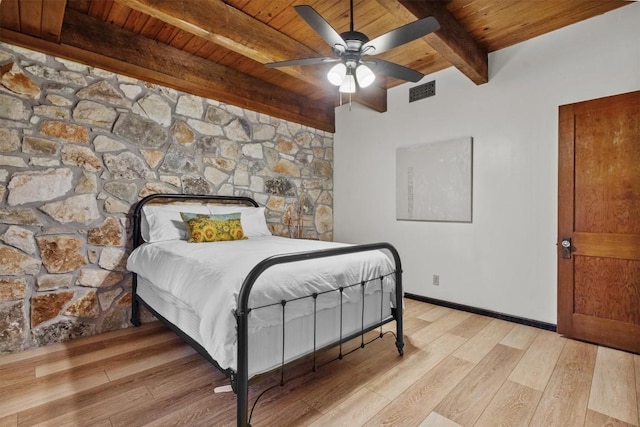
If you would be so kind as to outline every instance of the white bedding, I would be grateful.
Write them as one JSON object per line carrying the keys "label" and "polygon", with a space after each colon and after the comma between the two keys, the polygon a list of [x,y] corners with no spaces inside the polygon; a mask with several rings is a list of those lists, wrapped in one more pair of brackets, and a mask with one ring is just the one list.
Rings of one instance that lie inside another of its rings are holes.
{"label": "white bedding", "polygon": [[[249,333],[249,346],[248,359],[249,379],[255,375],[273,370],[281,365],[283,356],[283,338],[284,342],[284,362],[288,363],[327,345],[334,344],[341,331],[343,337],[359,332],[364,324],[365,328],[376,324],[391,317],[390,297],[389,293],[376,292],[365,296],[364,311],[361,300],[354,303],[321,310],[314,314],[287,320],[284,326],[286,332],[283,337],[283,328],[281,324],[253,330]],[[204,347],[204,343],[200,335],[201,318],[189,310],[181,310],[173,297],[166,293],[158,291],[150,281],[138,276],[137,287],[137,294],[156,311],[179,328],[184,333]],[[267,309],[278,311],[282,307],[275,306]]]}
{"label": "white bedding", "polygon": [[[182,308],[193,311],[202,319],[199,332],[207,350],[222,368],[236,369],[236,323],[234,315],[237,297],[243,281],[251,269],[260,261],[273,255],[346,246],[346,244],[265,236],[240,241],[205,243],[189,243],[179,240],[143,244],[132,252],[127,263],[128,269],[151,281],[160,292],[167,292],[179,300]],[[266,270],[259,278],[251,293],[251,307],[292,299],[383,276],[383,289],[391,292],[394,288],[392,263],[384,253],[377,251],[359,253],[304,261],[274,266]],[[274,325],[282,322],[281,313],[272,316],[273,310],[252,310],[250,316],[250,328]],[[287,319],[308,314],[314,309],[312,299],[308,298],[299,303],[289,305],[286,309]],[[335,292],[318,298],[318,309],[340,304],[339,293]],[[345,289],[343,300],[354,302],[361,298],[361,286]],[[380,289],[380,284],[378,280],[365,287],[367,294]],[[392,291],[390,304],[396,301]]]}

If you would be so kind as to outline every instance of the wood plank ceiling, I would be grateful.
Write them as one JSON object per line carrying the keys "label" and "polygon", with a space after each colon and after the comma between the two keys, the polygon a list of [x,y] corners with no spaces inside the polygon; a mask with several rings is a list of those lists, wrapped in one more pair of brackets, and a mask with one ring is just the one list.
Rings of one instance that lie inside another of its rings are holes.
{"label": "wood plank ceiling", "polygon": [[[296,14],[293,5],[310,4],[339,32],[349,30],[349,0],[0,0],[0,40],[112,71],[332,132],[335,130],[334,109],[340,98],[337,89],[326,80],[326,73],[332,64],[271,69],[265,63],[301,58],[332,55],[331,48]],[[488,53],[492,52],[631,3],[620,0],[453,0],[444,1],[354,0],[355,29],[373,38],[409,22],[431,15],[438,19],[442,29],[423,38],[379,55],[383,59],[397,63],[427,74],[453,66],[476,84],[488,83]],[[374,85],[366,89],[359,89],[352,100],[378,111],[386,111],[386,90],[404,82],[379,75]]]}

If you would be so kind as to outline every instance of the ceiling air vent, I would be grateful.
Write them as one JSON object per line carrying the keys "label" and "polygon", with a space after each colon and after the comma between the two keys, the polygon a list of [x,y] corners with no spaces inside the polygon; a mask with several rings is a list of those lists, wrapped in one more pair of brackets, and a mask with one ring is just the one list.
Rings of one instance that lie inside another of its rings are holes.
{"label": "ceiling air vent", "polygon": [[419,100],[430,97],[435,95],[435,81],[431,81],[421,85],[410,88],[409,95],[409,102],[413,102]]}

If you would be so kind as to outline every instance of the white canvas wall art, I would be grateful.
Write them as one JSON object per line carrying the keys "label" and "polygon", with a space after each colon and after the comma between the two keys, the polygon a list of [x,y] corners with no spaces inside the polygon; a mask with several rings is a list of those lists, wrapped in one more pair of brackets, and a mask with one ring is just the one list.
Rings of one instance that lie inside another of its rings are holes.
{"label": "white canvas wall art", "polygon": [[472,222],[472,184],[473,140],[470,136],[456,139],[397,148],[396,157],[396,219],[403,220],[454,222]]}

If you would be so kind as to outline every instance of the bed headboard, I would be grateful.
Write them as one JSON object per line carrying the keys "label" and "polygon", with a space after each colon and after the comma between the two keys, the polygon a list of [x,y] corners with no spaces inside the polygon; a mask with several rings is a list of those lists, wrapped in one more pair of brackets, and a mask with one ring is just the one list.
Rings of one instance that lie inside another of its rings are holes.
{"label": "bed headboard", "polygon": [[250,197],[238,196],[204,195],[184,194],[153,194],[143,198],[137,203],[133,212],[133,249],[139,246],[143,241],[141,234],[141,230],[142,208],[148,204],[174,204],[200,202],[204,205],[212,204],[241,205],[259,207],[258,203]]}

